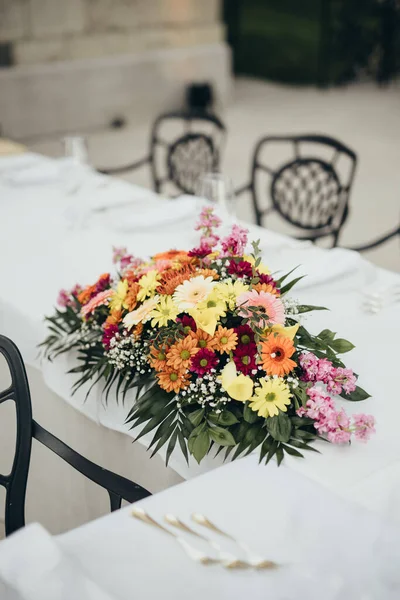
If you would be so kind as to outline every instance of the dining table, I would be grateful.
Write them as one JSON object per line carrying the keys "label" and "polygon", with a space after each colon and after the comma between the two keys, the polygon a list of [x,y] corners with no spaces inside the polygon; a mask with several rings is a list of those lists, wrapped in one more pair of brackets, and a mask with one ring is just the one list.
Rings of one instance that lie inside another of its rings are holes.
{"label": "dining table", "polygon": [[[200,235],[194,228],[205,199],[185,195],[170,199],[123,180],[99,174],[94,169],[71,158],[54,159],[28,152],[20,155],[0,157],[0,332],[12,339],[20,349],[28,370],[35,419],[88,458],[139,483],[154,493],[187,480],[199,479],[215,469],[221,481],[233,471],[238,491],[246,485],[249,464],[254,477],[267,483],[276,465],[259,465],[254,457],[238,460],[235,467],[210,454],[199,464],[191,457],[188,463],[176,447],[166,468],[164,448],[152,459],[146,449],[151,437],[145,435],[133,444],[137,432],[126,423],[126,417],[136,399],[128,394],[124,402],[112,392],[106,402],[100,382],[94,386],[87,398],[85,385],[72,396],[73,374],[66,373],[78,363],[73,351],[50,361],[44,358],[39,346],[46,336],[45,316],[52,313],[60,289],[93,283],[102,272],[113,272],[112,246],[125,247],[135,256],[147,257],[170,248],[188,249],[198,244]],[[280,477],[303,476],[323,489],[328,499],[330,494],[382,518],[400,524],[400,437],[398,433],[400,418],[400,396],[397,379],[400,314],[395,292],[400,287],[400,275],[375,266],[356,252],[342,248],[326,249],[246,222],[250,240],[259,240],[263,259],[273,273],[283,273],[295,267],[297,275],[306,275],[291,292],[293,298],[303,303],[328,307],[303,317],[308,329],[314,333],[328,328],[354,343],[356,348],[346,355],[346,362],[359,376],[359,384],[372,395],[365,401],[352,403],[337,399],[349,414],[364,412],[376,417],[376,433],[368,443],[355,442],[350,445],[336,445],[318,441],[315,446],[319,453],[309,452],[302,458],[286,455]],[[106,508],[106,499],[100,500],[97,488],[76,475],[43,449],[34,448],[27,500],[27,521],[41,521],[53,533],[66,531],[103,514]],[[15,416],[11,413],[1,422],[0,453],[8,456],[14,430],[11,423]],[[383,298],[379,311],[366,311],[366,300],[373,293]],[[223,213],[223,228],[228,231],[232,219]],[[71,488],[77,492],[71,504],[63,500],[71,495]],[[0,384],[6,374],[0,368]]]}
{"label": "dining table", "polygon": [[[216,599],[293,600],[397,600],[400,592],[400,526],[383,520],[375,513],[343,499],[316,482],[286,466],[271,465],[267,472],[260,470],[256,456],[251,455],[180,484],[64,534],[52,537],[42,525],[32,523],[0,543],[0,597],[4,600],[126,600],[132,598],[151,600]],[[170,525],[177,520],[191,532]],[[205,519],[214,529],[199,525]]]}

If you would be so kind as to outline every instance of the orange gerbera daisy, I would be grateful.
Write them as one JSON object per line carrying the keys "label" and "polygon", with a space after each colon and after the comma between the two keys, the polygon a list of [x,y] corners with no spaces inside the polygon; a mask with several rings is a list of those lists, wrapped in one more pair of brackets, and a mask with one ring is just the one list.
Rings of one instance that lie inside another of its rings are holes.
{"label": "orange gerbera daisy", "polygon": [[232,350],[236,348],[238,340],[237,334],[234,330],[219,326],[217,330],[214,335],[214,349],[222,353],[228,353]]}
{"label": "orange gerbera daisy", "polygon": [[139,283],[135,282],[131,282],[129,286],[126,296],[123,302],[123,306],[130,312],[134,310],[137,305],[137,295],[140,289]]}
{"label": "orange gerbera daisy", "polygon": [[143,331],[143,327],[144,328],[142,323],[139,323],[139,324],[135,326],[132,332],[133,337],[136,339],[140,337]]}
{"label": "orange gerbera daisy", "polygon": [[197,269],[196,271],[196,275],[203,275],[205,279],[207,277],[211,277],[215,280],[217,280],[220,278],[218,273],[214,269],[210,269],[204,268],[202,269]]}
{"label": "orange gerbera daisy", "polygon": [[189,334],[189,336],[196,340],[196,345],[198,349],[206,348],[212,350],[214,349],[215,341],[214,337],[213,337],[204,331],[198,328],[196,332],[192,331]]}
{"label": "orange gerbera daisy", "polygon": [[154,261],[161,260],[178,260],[181,258],[186,258],[187,256],[187,252],[183,250],[168,250],[170,251],[162,252],[157,254],[152,257]]}
{"label": "orange gerbera daisy", "polygon": [[272,294],[278,296],[280,295],[280,291],[274,287],[270,284],[264,283],[259,283],[255,285],[252,288],[258,292],[264,291]]}
{"label": "orange gerbera daisy", "polygon": [[190,383],[190,373],[183,373],[177,369],[167,368],[167,369],[157,374],[157,376],[160,387],[168,392],[172,392],[178,393],[179,391],[188,387]]}
{"label": "orange gerbera daisy", "polygon": [[150,365],[157,371],[164,371],[167,367],[167,353],[169,349],[166,347],[157,349],[155,346],[152,346],[150,350],[149,361]]}
{"label": "orange gerbera daisy", "polygon": [[191,278],[195,271],[194,267],[186,264],[179,269],[169,269],[163,273],[159,284],[156,291],[161,294],[172,295],[178,285]]}
{"label": "orange gerbera daisy", "polygon": [[88,285],[83,291],[79,293],[77,297],[80,304],[85,305],[90,300],[91,296],[95,294],[96,290],[96,285]]}
{"label": "orange gerbera daisy", "polygon": [[107,318],[106,321],[107,324],[118,324],[121,322],[122,318],[122,311],[120,310],[113,310]]}
{"label": "orange gerbera daisy", "polygon": [[277,375],[281,377],[289,373],[297,366],[295,361],[290,358],[295,351],[295,348],[292,340],[286,336],[283,336],[275,333],[271,333],[264,342],[261,343],[261,361],[264,369],[268,375]]}
{"label": "orange gerbera daisy", "polygon": [[167,354],[167,366],[176,369],[182,371],[190,367],[191,359],[199,350],[197,346],[197,340],[189,335],[184,338],[185,339],[180,340],[170,348]]}

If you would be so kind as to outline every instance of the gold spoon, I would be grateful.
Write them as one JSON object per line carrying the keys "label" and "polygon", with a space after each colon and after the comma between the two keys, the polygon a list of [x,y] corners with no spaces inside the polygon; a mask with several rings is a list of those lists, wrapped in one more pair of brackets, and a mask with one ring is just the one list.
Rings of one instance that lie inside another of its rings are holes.
{"label": "gold spoon", "polygon": [[245,551],[248,557],[250,565],[258,569],[270,569],[277,568],[278,564],[272,561],[263,559],[260,557],[254,555],[249,548],[247,544],[236,539],[231,535],[219,528],[206,517],[199,513],[194,513],[190,516],[194,522],[232,541]]}
{"label": "gold spoon", "polygon": [[220,561],[209,556],[192,546],[185,540],[168,529],[149,516],[143,508],[137,507],[133,507],[131,515],[134,517],[149,525],[155,527],[171,536],[179,543],[186,553],[191,559],[204,565],[219,563]]}

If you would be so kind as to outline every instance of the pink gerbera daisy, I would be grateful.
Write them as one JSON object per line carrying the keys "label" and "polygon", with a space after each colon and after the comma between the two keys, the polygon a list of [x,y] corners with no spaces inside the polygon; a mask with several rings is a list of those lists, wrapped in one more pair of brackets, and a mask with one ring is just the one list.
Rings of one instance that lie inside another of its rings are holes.
{"label": "pink gerbera daisy", "polygon": [[108,289],[100,292],[93,297],[86,305],[82,307],[81,311],[82,317],[86,317],[92,313],[97,307],[107,304],[109,300],[113,294],[113,290]]}
{"label": "pink gerbera daisy", "polygon": [[285,320],[284,307],[282,301],[271,293],[262,291],[258,292],[254,290],[241,294],[237,299],[237,305],[239,309],[239,315],[246,317],[250,317],[252,313],[246,308],[248,307],[257,308],[258,314],[262,313],[258,325],[261,327],[265,327],[268,323],[284,325]]}
{"label": "pink gerbera daisy", "polygon": [[190,370],[196,373],[201,376],[210,371],[211,369],[216,367],[219,361],[217,355],[212,351],[206,348],[202,348],[202,349],[198,351],[196,355],[192,358]]}

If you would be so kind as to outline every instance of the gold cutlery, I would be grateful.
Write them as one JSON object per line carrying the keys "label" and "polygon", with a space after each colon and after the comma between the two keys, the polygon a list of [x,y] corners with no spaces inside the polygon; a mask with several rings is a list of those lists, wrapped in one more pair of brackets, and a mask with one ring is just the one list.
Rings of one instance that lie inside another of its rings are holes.
{"label": "gold cutlery", "polygon": [[131,514],[134,518],[138,519],[147,524],[157,528],[167,534],[173,537],[180,545],[191,559],[204,565],[215,564],[220,562],[219,560],[211,557],[190,545],[187,541],[165,527],[148,515],[145,510],[139,507],[134,507]]}
{"label": "gold cutlery", "polygon": [[247,555],[250,565],[258,569],[270,569],[277,568],[278,564],[272,561],[264,559],[253,554],[247,544],[238,540],[228,533],[219,528],[206,517],[199,513],[194,513],[190,516],[194,522],[232,541],[240,547]]}
{"label": "gold cutlery", "polygon": [[167,523],[179,529],[204,541],[214,548],[222,565],[226,568],[232,569],[243,568],[253,568],[251,567],[260,568],[256,565],[250,564],[250,563],[239,559],[231,554],[223,551],[218,543],[192,529],[172,514],[166,514],[164,518]]}

